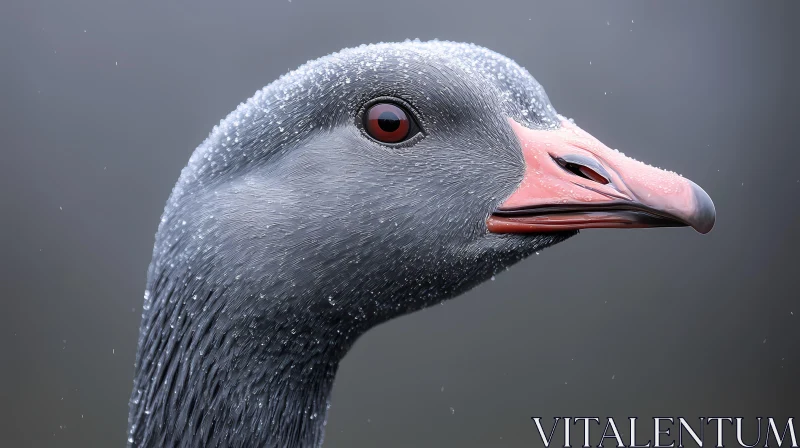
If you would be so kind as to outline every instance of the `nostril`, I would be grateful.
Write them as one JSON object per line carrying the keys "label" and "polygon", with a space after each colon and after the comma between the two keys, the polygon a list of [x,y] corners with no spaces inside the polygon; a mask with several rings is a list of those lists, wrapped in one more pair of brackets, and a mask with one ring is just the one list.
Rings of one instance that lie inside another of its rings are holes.
{"label": "nostril", "polygon": [[604,185],[609,183],[609,180],[604,176],[593,169],[587,166],[573,162],[567,161],[560,157],[551,156],[557,164],[567,171],[575,175]]}
{"label": "nostril", "polygon": [[[596,182],[603,184],[608,184],[609,182],[605,177],[596,172],[590,168],[583,166],[579,166],[574,164],[570,164],[578,167],[578,171],[585,177]],[[570,169],[571,172],[572,170],[568,165],[567,169]]]}

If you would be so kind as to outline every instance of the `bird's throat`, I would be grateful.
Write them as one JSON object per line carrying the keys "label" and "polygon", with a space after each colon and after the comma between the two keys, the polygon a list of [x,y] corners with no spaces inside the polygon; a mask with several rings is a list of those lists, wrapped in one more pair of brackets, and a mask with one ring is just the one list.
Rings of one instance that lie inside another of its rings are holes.
{"label": "bird's throat", "polygon": [[329,334],[316,334],[312,328],[287,327],[285,316],[253,317],[244,314],[230,314],[225,305],[215,310],[215,304],[230,304],[236,300],[211,291],[199,312],[193,304],[192,293],[187,302],[174,298],[187,296],[164,285],[164,289],[155,295],[143,318],[129,420],[129,446],[218,446],[319,447],[322,443],[330,393],[338,364],[349,344],[342,344]]}

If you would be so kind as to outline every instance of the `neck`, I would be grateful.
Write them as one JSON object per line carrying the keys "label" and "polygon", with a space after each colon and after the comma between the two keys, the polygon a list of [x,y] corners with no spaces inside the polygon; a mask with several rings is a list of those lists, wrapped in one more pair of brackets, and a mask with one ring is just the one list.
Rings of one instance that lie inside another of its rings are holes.
{"label": "neck", "polygon": [[298,316],[294,310],[278,306],[256,317],[230,309],[236,301],[229,293],[183,294],[172,289],[178,282],[156,283],[149,306],[146,297],[129,418],[129,446],[257,446],[281,448],[317,447],[322,444],[329,397],[337,367],[349,344],[338,332],[313,324],[314,319]]}

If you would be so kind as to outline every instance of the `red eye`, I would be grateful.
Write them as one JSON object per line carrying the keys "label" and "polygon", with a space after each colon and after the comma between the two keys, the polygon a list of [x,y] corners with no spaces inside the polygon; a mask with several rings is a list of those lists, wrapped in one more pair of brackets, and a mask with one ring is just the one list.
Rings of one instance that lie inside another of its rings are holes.
{"label": "red eye", "polygon": [[365,125],[366,130],[371,137],[381,142],[388,143],[396,143],[402,141],[408,136],[410,127],[408,115],[401,107],[391,103],[378,103],[369,107],[366,114]]}

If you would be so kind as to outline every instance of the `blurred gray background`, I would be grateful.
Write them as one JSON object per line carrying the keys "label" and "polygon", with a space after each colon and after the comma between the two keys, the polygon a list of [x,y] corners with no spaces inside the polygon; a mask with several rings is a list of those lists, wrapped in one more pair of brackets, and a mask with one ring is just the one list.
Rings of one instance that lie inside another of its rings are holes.
{"label": "blurred gray background", "polygon": [[189,155],[217,122],[255,91],[305,61],[356,44],[412,38],[471,41],[507,55],[526,67],[545,87],[556,108],[604,142],[649,163],[678,171],[705,187],[718,206],[718,226],[706,237],[687,229],[587,231],[528,260],[452,302],[384,324],[361,338],[342,363],[333,394],[325,447],[410,446],[509,447],[542,446],[530,416],[796,416],[800,410],[800,314],[798,243],[800,182],[798,58],[800,2],[588,2],[368,0],[190,1],[4,0],[0,10],[0,446],[102,447],[123,446],[145,276],[158,220],[169,193]]}

